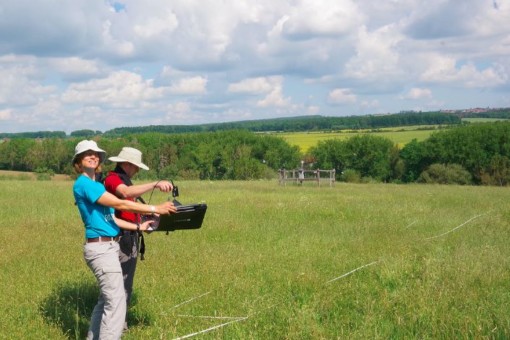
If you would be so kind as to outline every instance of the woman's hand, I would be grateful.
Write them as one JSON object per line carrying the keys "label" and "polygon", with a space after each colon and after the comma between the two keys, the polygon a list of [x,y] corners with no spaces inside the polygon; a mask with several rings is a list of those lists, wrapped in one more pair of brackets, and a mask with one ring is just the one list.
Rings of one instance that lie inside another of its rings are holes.
{"label": "woman's hand", "polygon": [[163,203],[156,206],[155,207],[155,213],[157,213],[162,215],[166,215],[174,213],[178,212],[177,211],[177,209],[173,203],[169,201],[167,201]]}
{"label": "woman's hand", "polygon": [[148,220],[140,224],[140,231],[152,231],[152,228],[150,228],[151,226],[154,222],[153,220]]}

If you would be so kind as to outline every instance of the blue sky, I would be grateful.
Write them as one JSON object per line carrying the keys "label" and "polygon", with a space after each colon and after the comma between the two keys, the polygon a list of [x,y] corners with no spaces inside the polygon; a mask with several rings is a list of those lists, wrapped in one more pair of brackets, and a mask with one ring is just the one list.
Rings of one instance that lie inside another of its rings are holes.
{"label": "blue sky", "polygon": [[476,107],[510,107],[510,0],[327,0],[228,0],[220,1],[189,0],[107,1],[90,0],[36,1],[3,1],[0,5],[0,132],[17,132],[46,130],[71,132],[82,129],[106,131],[115,127],[157,125],[182,125],[308,115],[343,116],[418,110],[460,109]]}

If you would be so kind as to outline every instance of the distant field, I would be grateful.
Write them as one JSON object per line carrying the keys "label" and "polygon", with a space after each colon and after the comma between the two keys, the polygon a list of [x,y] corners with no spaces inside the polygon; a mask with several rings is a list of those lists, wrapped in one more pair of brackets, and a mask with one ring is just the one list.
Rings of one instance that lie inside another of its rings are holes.
{"label": "distant field", "polygon": [[[510,320],[508,316],[510,271],[510,190],[494,187],[336,183],[333,187],[318,187],[312,184],[279,186],[277,181],[183,181],[178,183],[182,203],[207,202],[208,208],[202,229],[167,234],[156,232],[145,236],[146,260],[139,262],[135,279],[134,302],[128,317],[131,328],[122,339],[174,339],[184,337],[201,339],[510,339]],[[0,265],[0,339],[84,339],[98,291],[94,277],[82,259],[83,227],[72,197],[72,181],[35,181],[3,180],[0,192]],[[167,194],[154,192],[151,204],[167,200]]]}
{"label": "distant field", "polygon": [[463,118],[462,121],[464,121],[472,123],[485,123],[490,122],[505,121],[509,119],[497,118]]}
{"label": "distant field", "polygon": [[[14,179],[23,180],[36,180],[37,178],[37,174],[32,172],[11,171],[9,170],[0,170],[0,180]],[[56,181],[65,180],[69,180],[70,178],[71,177],[67,175],[57,174],[53,176],[52,176],[51,180],[58,180]]]}
{"label": "distant field", "polygon": [[285,133],[281,133],[275,134],[286,140],[289,144],[299,146],[302,152],[308,151],[310,147],[317,145],[319,141],[334,139],[345,140],[359,134],[372,134],[390,139],[392,141],[400,147],[402,147],[414,139],[422,141],[429,137],[431,133],[438,130],[432,128],[428,130],[423,129],[419,130],[414,127],[403,128],[380,129],[376,131],[367,130],[365,131],[347,131],[343,130],[338,132],[307,132]]}
{"label": "distant field", "polygon": [[[336,132],[307,132],[285,133],[277,133],[276,135],[281,137],[290,144],[300,147],[302,152],[307,152],[310,147],[317,145],[319,141],[334,139],[345,140],[357,134],[364,134],[369,133],[389,139],[401,148],[414,139],[422,141],[428,138],[433,132],[438,131],[438,126],[425,126],[411,126],[393,127],[370,130],[343,130]],[[501,121],[506,119],[486,118],[463,118],[462,121],[473,123],[481,123]]]}

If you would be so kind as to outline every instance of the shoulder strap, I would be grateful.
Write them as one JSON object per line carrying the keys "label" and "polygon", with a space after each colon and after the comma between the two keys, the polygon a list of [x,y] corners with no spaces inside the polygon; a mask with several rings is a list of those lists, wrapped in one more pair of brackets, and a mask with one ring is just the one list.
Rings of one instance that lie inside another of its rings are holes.
{"label": "shoulder strap", "polygon": [[[117,174],[124,184],[128,186],[132,186],[133,184],[130,178],[120,166],[121,165],[117,164],[116,167],[113,172]],[[145,244],[144,239],[143,232],[139,232],[138,235],[139,239],[138,246],[139,244],[139,249],[138,249],[141,256],[141,260],[145,259],[144,253],[145,255]],[[141,202],[141,203],[146,204],[142,197],[138,197],[135,199]]]}

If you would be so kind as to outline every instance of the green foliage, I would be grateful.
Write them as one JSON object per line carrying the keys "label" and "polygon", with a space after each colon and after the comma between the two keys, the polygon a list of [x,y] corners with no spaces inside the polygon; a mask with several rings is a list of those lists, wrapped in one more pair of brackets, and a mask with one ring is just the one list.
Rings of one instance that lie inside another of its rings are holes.
{"label": "green foliage", "polygon": [[405,182],[413,182],[417,180],[420,175],[425,169],[428,165],[426,161],[425,154],[425,147],[424,143],[420,143],[415,139],[409,143],[404,146],[400,153],[400,158],[403,162],[403,170],[404,172],[402,178]]}
{"label": "green foliage", "polygon": [[100,131],[96,131],[88,129],[84,129],[82,130],[77,130],[70,133],[71,138],[72,137],[81,138],[89,138],[100,135],[103,133]]}
{"label": "green foliage", "polygon": [[148,177],[182,179],[208,179],[212,180],[225,179],[255,179],[267,177],[268,170],[276,171],[276,169],[287,166],[296,166],[299,162],[300,157],[298,148],[288,145],[283,139],[269,135],[257,135],[247,131],[235,130],[228,131],[176,134],[166,134],[156,133],[129,135],[123,138],[101,138],[99,144],[111,155],[116,154],[122,146],[130,146],[140,149],[143,153],[144,162],[150,167],[150,171],[140,173]]}
{"label": "green foliage", "polygon": [[53,170],[46,168],[38,168],[35,170],[36,178],[39,180],[51,180],[51,179],[55,174],[53,171]]}
{"label": "green foliage", "polygon": [[345,141],[331,140],[320,142],[317,147],[312,148],[310,152],[316,161],[316,167],[324,169],[335,169],[339,175],[346,169],[354,170],[362,177],[372,178],[379,181],[385,181],[389,180],[392,173],[391,162],[394,156],[394,144],[388,139],[368,134],[363,135],[357,135]]}
{"label": "green foliage", "polygon": [[482,172],[480,176],[481,184],[487,185],[491,185],[506,186],[510,184],[510,158],[506,156],[495,155],[491,158],[489,166]]}
{"label": "green foliage", "polygon": [[37,143],[34,139],[23,138],[19,138],[4,142],[0,144],[0,169],[14,170],[21,171],[29,171],[33,170],[29,165],[30,159],[29,155],[29,151],[35,147]]}
{"label": "green foliage", "polygon": [[4,133],[0,132],[0,139],[6,138],[11,139],[22,139],[27,138],[31,139],[44,138],[65,138],[67,134],[63,131],[38,131],[36,132],[30,132],[8,133]]}
{"label": "green foliage", "polygon": [[351,169],[346,169],[341,173],[340,180],[349,183],[361,183],[361,176],[359,172],[355,170]]}
{"label": "green foliage", "polygon": [[472,174],[473,178],[476,183],[481,183],[482,174],[486,175],[491,173],[491,162],[495,156],[510,157],[510,122],[498,122],[494,123],[484,123],[462,126],[454,129],[433,133],[423,144],[422,163],[429,165],[436,163],[449,164],[459,164]]}
{"label": "green foliage", "polygon": [[[273,178],[279,168],[296,169],[302,159],[315,168],[336,170],[337,180],[343,180],[341,173],[349,169],[359,174],[361,182],[373,181],[403,183],[415,182],[423,172],[433,164],[458,164],[470,173],[474,184],[507,186],[510,182],[510,121],[501,121],[490,123],[467,124],[434,132],[424,141],[412,140],[400,150],[391,140],[376,133],[358,133],[344,139],[328,139],[320,141],[305,154],[301,154],[298,146],[291,146],[280,136],[272,134],[257,134],[244,130],[183,133],[179,134],[155,133],[132,134],[113,138],[102,135],[94,138],[109,156],[116,155],[124,145],[139,148],[144,154],[144,161],[151,170],[139,172],[138,179],[170,178],[175,179],[239,180]],[[74,174],[70,163],[76,143],[84,138],[52,138],[40,139],[18,138],[0,142],[0,170],[33,171],[46,168],[57,174]],[[103,170],[111,170],[115,165],[107,161]]]}
{"label": "green foliage", "polygon": [[471,174],[459,164],[432,164],[422,173],[418,179],[418,182],[421,182],[431,184],[457,184],[462,185],[471,184],[472,182]]}

